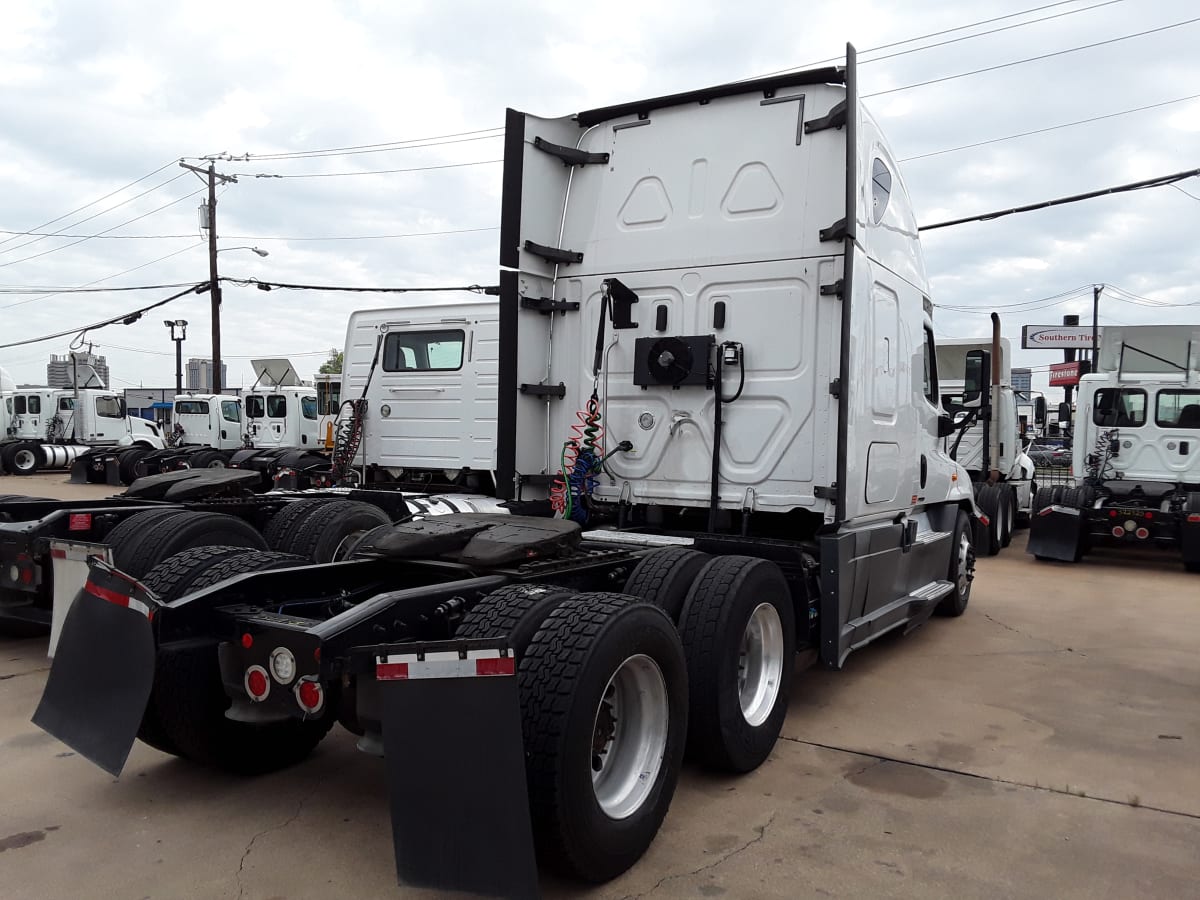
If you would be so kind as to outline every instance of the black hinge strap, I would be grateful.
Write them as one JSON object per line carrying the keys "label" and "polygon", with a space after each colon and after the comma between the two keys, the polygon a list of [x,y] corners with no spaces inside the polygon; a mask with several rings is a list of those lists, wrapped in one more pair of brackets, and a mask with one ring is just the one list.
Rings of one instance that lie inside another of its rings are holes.
{"label": "black hinge strap", "polygon": [[836,378],[830,382],[829,389],[830,395],[836,398],[840,398],[841,394],[841,383],[840,378]]}
{"label": "black hinge strap", "polygon": [[825,296],[834,296],[841,297],[844,292],[844,279],[838,279],[832,283],[820,286],[820,295]]}
{"label": "black hinge strap", "polygon": [[820,499],[825,499],[836,503],[838,496],[838,489],[836,483],[829,486],[814,486],[814,496]]}
{"label": "black hinge strap", "polygon": [[826,115],[806,122],[803,128],[807,134],[831,128],[843,128],[847,122],[847,107],[846,100],[841,100]]}
{"label": "black hinge strap", "polygon": [[583,252],[560,249],[539,244],[527,239],[524,243],[525,250],[544,259],[549,262],[567,264],[583,262]]}
{"label": "black hinge strap", "polygon": [[540,298],[520,297],[520,304],[522,309],[534,311],[545,314],[551,314],[555,312],[565,313],[569,311],[579,311],[580,303],[576,301],[556,300],[544,297]]}
{"label": "black hinge strap", "polygon": [[520,393],[547,400],[552,399],[561,399],[565,398],[565,384],[560,382],[556,385],[542,383],[534,384],[522,383],[519,387]]}
{"label": "black hinge strap", "polygon": [[821,242],[832,241],[840,241],[845,239],[846,235],[846,219],[842,218],[826,228],[821,229],[819,233],[819,238]]}
{"label": "black hinge strap", "polygon": [[609,162],[610,154],[605,152],[590,152],[549,142],[539,137],[535,137],[533,143],[535,148],[562,160],[564,164],[568,166],[594,164],[605,164]]}

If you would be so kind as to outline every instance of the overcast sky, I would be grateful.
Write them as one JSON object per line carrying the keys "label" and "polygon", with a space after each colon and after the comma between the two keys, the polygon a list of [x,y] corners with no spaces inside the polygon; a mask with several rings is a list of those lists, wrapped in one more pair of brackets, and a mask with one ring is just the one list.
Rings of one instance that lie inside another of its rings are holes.
{"label": "overcast sky", "polygon": [[[1183,0],[784,3],[743,0],[716,13],[694,2],[304,2],[23,2],[6,5],[0,60],[0,344],[48,334],[115,315],[173,292],[37,295],[28,288],[193,283],[207,279],[207,253],[198,229],[199,178],[178,168],[177,159],[224,152],[265,156],[403,141],[500,128],[507,105],[540,115],[556,115],[804,66],[841,55],[848,40],[860,49],[860,88],[899,156],[920,222],[927,224],[1200,167],[1200,99],[1178,100],[1200,93],[1200,20],[1200,8]],[[497,130],[452,143],[379,152],[222,162],[218,170],[242,176],[219,194],[220,274],[277,281],[361,286],[495,283],[502,146]],[[927,233],[923,241],[937,305],[935,320],[941,337],[984,335],[992,308],[1002,312],[1005,332],[1018,346],[1021,324],[1054,324],[1073,311],[1090,323],[1092,283],[1107,283],[1100,324],[1200,322],[1200,288],[1200,184],[1192,178],[1180,184]],[[289,355],[302,373],[315,372],[327,348],[341,344],[350,309],[387,305],[386,295],[324,294],[225,287],[223,347],[232,386],[252,382],[249,356]],[[185,357],[210,355],[207,294],[182,299],[134,323],[92,333],[96,351],[107,355],[116,387],[172,385],[174,360],[164,317],[190,321]],[[0,363],[20,382],[43,383],[48,355],[67,351],[69,338],[0,351]],[[909,89],[896,88],[1100,42],[1102,46]],[[1042,367],[1061,359],[1061,351],[1016,351],[1015,364]],[[449,166],[420,172],[255,179],[254,174],[308,175]],[[1009,140],[994,139],[1102,116],[1110,118]],[[875,48],[951,29],[948,33],[871,52]],[[247,244],[270,252],[266,259],[236,248]],[[69,238],[11,234],[60,231]]]}

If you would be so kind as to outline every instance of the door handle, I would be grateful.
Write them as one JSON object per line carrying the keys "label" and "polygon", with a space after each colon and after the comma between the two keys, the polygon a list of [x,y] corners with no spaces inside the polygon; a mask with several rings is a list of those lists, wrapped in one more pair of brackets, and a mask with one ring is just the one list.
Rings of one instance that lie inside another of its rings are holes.
{"label": "door handle", "polygon": [[1189,452],[1189,441],[1181,441],[1179,446],[1180,454],[1186,456]]}

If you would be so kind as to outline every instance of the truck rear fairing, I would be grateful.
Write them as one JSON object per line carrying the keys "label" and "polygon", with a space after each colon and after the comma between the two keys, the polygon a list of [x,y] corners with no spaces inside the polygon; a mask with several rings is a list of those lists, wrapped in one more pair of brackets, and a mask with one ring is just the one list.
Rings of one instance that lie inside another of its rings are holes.
{"label": "truck rear fairing", "polygon": [[970,501],[970,482],[937,446],[938,394],[926,386],[933,346],[927,283],[913,214],[897,166],[875,124],[847,91],[845,70],[831,69],[772,79],[720,97],[669,98],[554,120],[509,111],[501,242],[501,322],[499,491],[513,497],[544,489],[561,469],[559,451],[594,393],[610,451],[625,440],[631,448],[611,454],[593,489],[596,502],[637,507],[708,508],[714,491],[714,434],[720,432],[714,505],[737,515],[792,514],[808,531],[890,520],[936,503]]}

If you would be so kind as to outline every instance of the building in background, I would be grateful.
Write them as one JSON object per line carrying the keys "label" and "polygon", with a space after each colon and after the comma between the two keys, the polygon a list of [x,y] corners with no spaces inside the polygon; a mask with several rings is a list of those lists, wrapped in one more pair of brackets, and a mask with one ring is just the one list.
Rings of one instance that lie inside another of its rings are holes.
{"label": "building in background", "polygon": [[[190,358],[187,362],[185,384],[187,391],[212,391],[212,365],[210,359]],[[228,384],[226,363],[222,363],[221,381],[223,385]]]}
{"label": "building in background", "polygon": [[80,387],[90,386],[110,388],[110,374],[105,356],[98,356],[88,351],[74,351],[61,356],[52,355],[47,366],[47,386],[54,388],[68,388],[73,386],[76,372],[86,366],[90,366],[99,375],[103,385],[87,384],[88,372],[79,371]]}

